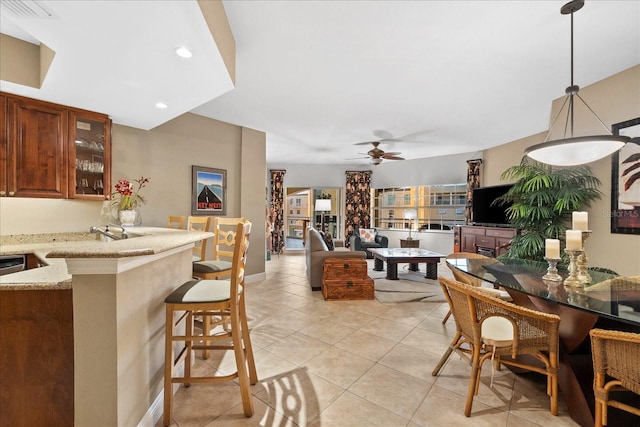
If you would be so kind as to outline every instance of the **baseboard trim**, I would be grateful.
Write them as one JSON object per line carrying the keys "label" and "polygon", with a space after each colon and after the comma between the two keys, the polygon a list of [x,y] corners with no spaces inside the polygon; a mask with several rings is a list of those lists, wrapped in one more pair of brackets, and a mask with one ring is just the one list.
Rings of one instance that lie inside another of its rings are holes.
{"label": "baseboard trim", "polygon": [[[164,389],[161,389],[159,393],[153,401],[151,405],[148,409],[136,427],[155,427],[163,415],[164,405]],[[181,384],[173,384],[173,394],[176,394]],[[184,372],[184,366],[181,366],[178,370],[178,375],[182,376]]]}
{"label": "baseboard trim", "polygon": [[251,283],[266,280],[266,271],[261,273],[245,276],[245,283]]}

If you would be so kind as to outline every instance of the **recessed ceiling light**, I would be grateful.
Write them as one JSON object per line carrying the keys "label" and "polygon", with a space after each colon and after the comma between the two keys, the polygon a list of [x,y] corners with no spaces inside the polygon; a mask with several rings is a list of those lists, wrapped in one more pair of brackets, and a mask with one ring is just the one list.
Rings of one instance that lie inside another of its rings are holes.
{"label": "recessed ceiling light", "polygon": [[179,47],[175,49],[175,53],[179,56],[183,58],[191,58],[193,54],[191,50],[186,47]]}
{"label": "recessed ceiling light", "polygon": [[159,109],[164,109],[168,108],[168,105],[162,102],[158,102],[154,105]]}

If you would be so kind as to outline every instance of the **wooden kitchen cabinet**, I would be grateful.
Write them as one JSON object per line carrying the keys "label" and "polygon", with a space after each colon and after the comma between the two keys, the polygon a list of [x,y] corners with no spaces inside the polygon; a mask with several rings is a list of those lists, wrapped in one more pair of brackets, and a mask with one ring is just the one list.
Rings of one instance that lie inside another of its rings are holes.
{"label": "wooden kitchen cabinet", "polygon": [[108,116],[96,113],[71,111],[69,118],[69,176],[69,197],[79,199],[105,200],[110,198],[111,154],[110,138],[111,122]]}
{"label": "wooden kitchen cabinet", "polygon": [[68,197],[67,172],[66,162],[68,147],[67,131],[68,121],[68,111],[64,107],[31,99],[14,97],[7,97],[7,116],[5,121],[8,132],[7,157],[6,164],[7,181],[3,196],[55,198],[64,198]]}
{"label": "wooden kitchen cabinet", "polygon": [[98,200],[109,199],[111,186],[111,121],[107,115],[87,111],[5,93],[0,93],[0,124],[1,128],[0,153],[0,197],[71,198]]}
{"label": "wooden kitchen cabinet", "polygon": [[0,196],[7,196],[7,159],[8,127],[6,126],[7,112],[7,97],[0,93],[0,130],[1,128],[0,137]]}

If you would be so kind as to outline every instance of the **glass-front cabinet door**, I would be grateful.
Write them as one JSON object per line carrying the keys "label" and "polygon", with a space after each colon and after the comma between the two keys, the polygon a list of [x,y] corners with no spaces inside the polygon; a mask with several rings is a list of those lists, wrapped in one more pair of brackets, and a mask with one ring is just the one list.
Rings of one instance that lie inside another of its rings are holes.
{"label": "glass-front cabinet door", "polygon": [[105,115],[88,112],[75,112],[71,111],[69,119],[69,137],[70,143],[69,154],[70,162],[69,191],[70,197],[78,199],[105,200],[110,199],[111,191],[110,172],[111,160],[111,120]]}

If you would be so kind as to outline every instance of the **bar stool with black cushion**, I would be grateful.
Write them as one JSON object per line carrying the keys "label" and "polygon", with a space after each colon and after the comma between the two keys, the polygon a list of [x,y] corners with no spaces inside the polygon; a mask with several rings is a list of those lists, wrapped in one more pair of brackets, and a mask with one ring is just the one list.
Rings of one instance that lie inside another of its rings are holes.
{"label": "bar stool with black cushion", "polygon": [[214,234],[213,241],[212,258],[207,260],[205,251],[201,253],[201,259],[193,264],[193,276],[197,278],[208,279],[217,279],[228,276],[231,272],[231,260],[233,256],[236,236],[236,231],[235,227],[237,223],[243,221],[243,218],[236,218],[214,217],[213,222],[213,229],[211,230]]}
{"label": "bar stool with black cushion", "polygon": [[[203,242],[201,248],[200,259],[193,262],[193,277],[203,279],[219,279],[229,277],[231,273],[233,256],[236,237],[236,227],[238,223],[246,221],[244,218],[214,217],[212,223],[212,229],[207,228],[206,231],[211,231],[214,233],[213,240],[212,257],[208,260],[206,255],[207,243]],[[203,316],[203,328],[205,336],[213,326],[212,319],[208,316]],[[209,351],[205,350],[202,357],[206,359],[209,357]]]}
{"label": "bar stool with black cushion", "polygon": [[594,371],[594,381],[593,386],[595,397],[595,427],[607,426],[608,410],[609,406],[640,416],[640,408],[628,404],[619,400],[612,398],[615,393],[630,391],[640,396],[640,364],[639,360],[640,350],[640,334],[636,333],[597,329],[592,329],[590,333],[592,348],[592,355]]}
{"label": "bar stool with black cushion", "polygon": [[[550,411],[552,415],[558,415],[558,384],[559,316],[540,312],[516,305],[495,297],[484,288],[472,286],[440,276],[439,281],[451,308],[456,326],[456,334],[450,345],[431,374],[436,377],[453,351],[470,356],[472,369],[464,415],[470,416],[474,396],[478,394],[483,363],[490,358],[498,368],[502,364],[540,373],[547,376],[547,393],[550,398]],[[519,355],[530,355],[542,362],[543,366],[528,364],[515,358]]]}
{"label": "bar stool with black cushion", "polygon": [[169,215],[168,218],[167,224],[167,228],[178,229],[183,229],[185,226],[185,220],[186,220],[185,216],[177,216]]}
{"label": "bar stool with black cushion", "polygon": [[[236,225],[237,242],[234,248],[231,277],[226,280],[192,280],[184,284],[174,291],[165,299],[166,309],[166,330],[164,396],[164,407],[163,422],[165,426],[170,425],[173,406],[173,383],[182,383],[186,386],[196,383],[231,381],[238,377],[244,412],[247,417],[252,416],[254,412],[250,386],[257,383],[257,376],[246,315],[244,278],[247,252],[251,227],[251,222],[246,220]],[[191,376],[191,361],[193,350],[210,350],[233,351],[236,363],[236,372],[226,375],[199,377]],[[228,328],[217,328],[215,335],[205,336],[196,333],[194,326],[194,316],[200,314],[229,319],[230,323]],[[176,357],[175,342],[185,342]],[[184,334],[178,333],[177,327],[185,320]],[[181,363],[185,374],[180,377],[177,373]],[[210,341],[216,344],[205,344]]]}

